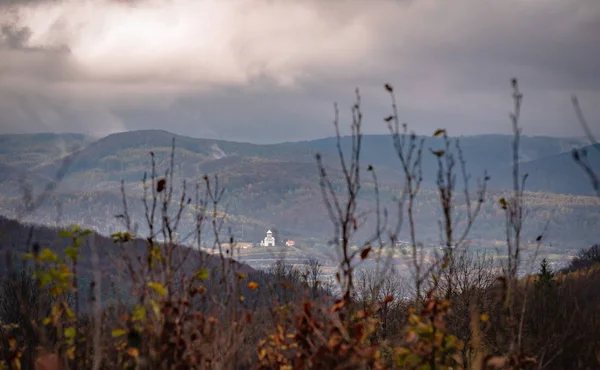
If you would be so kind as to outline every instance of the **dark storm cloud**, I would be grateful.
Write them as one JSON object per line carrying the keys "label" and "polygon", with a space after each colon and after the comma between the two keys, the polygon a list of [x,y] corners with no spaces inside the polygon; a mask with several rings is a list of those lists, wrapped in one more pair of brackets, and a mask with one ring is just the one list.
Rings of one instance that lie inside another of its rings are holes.
{"label": "dark storm cloud", "polygon": [[1,27],[0,32],[1,38],[3,42],[3,46],[8,49],[23,49],[30,35],[30,32],[28,28],[18,28],[14,26],[10,25],[5,25]]}
{"label": "dark storm cloud", "polygon": [[423,0],[403,1],[386,0],[333,2],[311,1],[306,2],[153,0],[126,3],[100,0],[94,4],[74,1],[51,2],[20,2],[2,7],[0,53],[0,126],[3,132],[68,131],[103,133],[132,129],[161,128],[188,135],[265,142],[310,138],[331,135],[332,103],[338,100],[343,118],[347,118],[355,86],[362,88],[367,132],[385,132],[381,118],[389,113],[389,101],[382,88],[384,82],[394,83],[402,116],[417,132],[427,134],[439,127],[447,127],[453,135],[510,131],[506,113],[511,109],[509,80],[519,76],[525,95],[523,117],[526,134],[580,136],[568,98],[577,92],[590,122],[600,122],[600,9],[598,0],[504,1],[500,2]]}

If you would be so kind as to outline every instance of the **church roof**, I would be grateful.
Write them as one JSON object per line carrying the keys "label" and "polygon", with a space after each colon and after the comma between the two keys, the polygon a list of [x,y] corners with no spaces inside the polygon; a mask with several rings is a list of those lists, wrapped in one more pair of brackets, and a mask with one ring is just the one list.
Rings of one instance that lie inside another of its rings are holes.
{"label": "church roof", "polygon": [[268,230],[267,233],[272,233],[271,230]]}

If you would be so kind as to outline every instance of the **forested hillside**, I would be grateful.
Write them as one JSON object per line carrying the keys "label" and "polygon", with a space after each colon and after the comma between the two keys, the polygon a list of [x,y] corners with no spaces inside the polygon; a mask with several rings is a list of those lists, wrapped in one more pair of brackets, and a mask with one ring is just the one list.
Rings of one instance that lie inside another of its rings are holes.
{"label": "forested hillside", "polygon": [[[264,145],[189,138],[162,131],[139,131],[112,135],[87,144],[86,137],[74,135],[12,135],[1,138],[6,143],[0,155],[2,165],[0,211],[7,216],[19,215],[23,204],[23,188],[31,187],[33,194],[43,194],[46,184],[56,181],[56,189],[51,190],[37,212],[27,215],[26,220],[50,225],[80,223],[108,235],[123,226],[114,216],[123,213],[123,201],[120,187],[123,179],[132,217],[139,222],[143,214],[143,176],[150,176],[152,151],[158,176],[162,176],[173,159],[175,191],[180,191],[185,180],[189,197],[195,197],[195,184],[204,184],[203,175],[218,175],[219,185],[225,191],[223,200],[229,215],[226,227],[238,238],[254,242],[263,237],[266,229],[276,228],[286,237],[310,239],[314,243],[326,244],[331,231],[327,214],[321,200],[315,153],[322,153],[323,162],[337,186],[342,185],[334,138],[307,142]],[[583,145],[581,140],[540,137],[523,137],[522,142],[522,168],[529,173],[525,195],[529,210],[526,238],[533,239],[548,225],[547,244],[564,254],[595,242],[595,230],[600,224],[598,200],[592,196],[593,191],[583,172],[573,161],[569,149]],[[473,187],[486,170],[490,177],[489,191],[477,224],[471,234],[484,247],[491,247],[504,238],[503,215],[496,201],[511,187],[509,165],[510,136],[484,135],[459,138]],[[380,202],[388,210],[390,227],[396,223],[395,210],[402,180],[398,160],[389,135],[364,136],[362,155],[364,190],[360,200],[361,208],[367,213],[360,238],[367,238],[376,220],[372,215],[375,205],[374,183],[365,169],[369,163],[376,169]],[[416,215],[424,243],[437,244],[439,212],[435,188],[436,160],[428,149],[438,150],[440,138],[423,138],[423,189],[416,201]],[[350,148],[349,138],[342,137],[341,142],[344,151]],[[183,224],[190,228],[193,223],[190,215],[185,215]],[[77,144],[83,147],[67,152],[62,147],[76,148]],[[462,177],[458,176],[457,189],[462,187]],[[176,149],[171,159],[173,142]]]}

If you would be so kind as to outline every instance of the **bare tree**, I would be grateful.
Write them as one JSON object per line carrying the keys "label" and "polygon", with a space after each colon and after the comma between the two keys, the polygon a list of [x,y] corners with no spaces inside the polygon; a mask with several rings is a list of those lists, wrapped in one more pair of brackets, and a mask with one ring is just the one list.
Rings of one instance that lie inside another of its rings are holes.
{"label": "bare tree", "polygon": [[388,129],[392,137],[394,148],[399,159],[403,175],[404,175],[402,192],[399,196],[398,201],[398,221],[395,229],[390,232],[390,239],[394,245],[403,224],[406,204],[406,214],[408,218],[408,224],[412,257],[412,270],[415,286],[416,301],[419,302],[422,298],[422,286],[424,282],[428,277],[428,273],[422,272],[422,267],[424,263],[424,255],[422,249],[423,245],[417,241],[416,226],[414,216],[414,211],[415,201],[421,188],[422,179],[422,154],[424,139],[418,139],[414,132],[408,133],[408,125],[405,123],[400,124],[400,120],[394,90],[390,84],[386,84],[385,89],[390,95],[392,107],[392,114],[384,119],[388,125]]}
{"label": "bare tree", "polygon": [[309,257],[305,265],[303,273],[303,277],[309,289],[311,298],[313,299],[317,297],[318,290],[322,285],[323,266],[317,259],[313,257]]}
{"label": "bare tree", "polygon": [[[470,176],[467,171],[466,164],[459,141],[455,140],[455,147],[458,153],[458,159],[456,158],[451,146],[451,141],[448,137],[446,131],[440,129],[435,132],[434,136],[442,135],[444,148],[439,150],[431,150],[437,159],[438,167],[436,184],[438,189],[441,208],[442,218],[439,222],[441,234],[441,245],[443,245],[443,254],[440,274],[445,277],[446,298],[450,298],[453,294],[455,288],[456,266],[454,251],[465,247],[465,242],[478,215],[485,198],[489,178],[485,172],[479,181],[475,196],[475,202],[472,202],[472,195],[469,189]],[[456,177],[455,168],[457,161],[460,166],[460,172],[462,176],[464,189],[463,194],[466,211],[466,224],[461,232],[458,228],[457,222],[459,218],[456,211]]]}
{"label": "bare tree", "polygon": [[[356,101],[352,108],[351,139],[351,152],[346,156],[342,148],[337,105],[335,105],[335,115],[334,124],[337,142],[337,150],[342,172],[342,194],[338,191],[322,160],[320,153],[316,156],[319,174],[321,192],[327,210],[334,227],[334,237],[332,242],[335,246],[336,251],[340,257],[340,272],[336,274],[336,278],[341,288],[344,302],[351,303],[354,287],[353,273],[355,268],[356,257],[360,256],[360,260],[366,259],[372,250],[372,242],[381,240],[382,227],[380,223],[379,209],[376,210],[377,220],[376,230],[373,237],[368,240],[356,251],[352,251],[351,243],[355,234],[363,220],[358,211],[358,199],[361,188],[361,165],[362,125],[363,115],[361,109],[361,101],[358,89],[356,89]],[[368,170],[373,174],[374,170],[372,166],[368,166]],[[374,182],[377,190],[376,176],[373,175]]]}

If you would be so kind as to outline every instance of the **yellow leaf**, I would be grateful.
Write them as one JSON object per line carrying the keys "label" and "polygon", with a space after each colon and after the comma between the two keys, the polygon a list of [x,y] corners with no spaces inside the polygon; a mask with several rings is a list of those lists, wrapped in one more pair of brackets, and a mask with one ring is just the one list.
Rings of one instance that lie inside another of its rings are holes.
{"label": "yellow leaf", "polygon": [[73,319],[75,318],[75,314],[65,303],[64,307],[65,313],[68,319]]}
{"label": "yellow leaf", "polygon": [[484,313],[480,315],[480,318],[482,322],[487,322],[489,319],[489,315],[486,313]]}
{"label": "yellow leaf", "polygon": [[152,308],[153,312],[156,317],[160,317],[160,308],[157,302],[153,300],[149,300],[151,301],[149,302]]}
{"label": "yellow leaf", "polygon": [[260,350],[259,355],[259,359],[261,359],[261,360],[265,358],[267,353],[265,349],[264,348]]}
{"label": "yellow leaf", "polygon": [[146,311],[144,307],[140,306],[136,306],[133,311],[133,320],[140,321],[144,321],[144,320],[146,316]]}
{"label": "yellow leaf", "polygon": [[58,260],[58,258],[54,252],[48,248],[44,248],[39,256],[40,261],[41,260],[56,261]]}
{"label": "yellow leaf", "polygon": [[75,328],[73,327],[69,327],[65,329],[64,334],[66,338],[74,338],[76,334]]}
{"label": "yellow leaf", "polygon": [[247,286],[248,286],[248,289],[253,290],[254,290],[258,289],[259,285],[258,283],[254,282],[249,282]]}
{"label": "yellow leaf", "polygon": [[122,329],[116,329],[112,331],[112,337],[115,338],[120,337],[126,334],[126,331]]}
{"label": "yellow leaf", "polygon": [[165,296],[166,294],[166,290],[162,284],[155,282],[149,282],[147,285],[154,290],[161,296]]}
{"label": "yellow leaf", "polygon": [[196,272],[196,276],[197,280],[201,281],[205,280],[209,278],[209,273],[207,269],[202,269]]}

